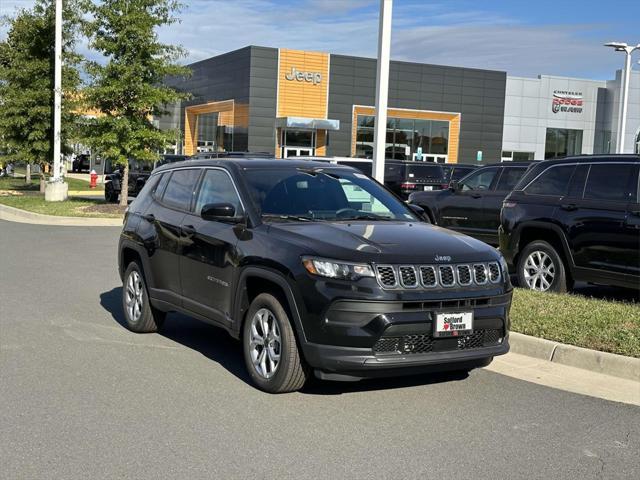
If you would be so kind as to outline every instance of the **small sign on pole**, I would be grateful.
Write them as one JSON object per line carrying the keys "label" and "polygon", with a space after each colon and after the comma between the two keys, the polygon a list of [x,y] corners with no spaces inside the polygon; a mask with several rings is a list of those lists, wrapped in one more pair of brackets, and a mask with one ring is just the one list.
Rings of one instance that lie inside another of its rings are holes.
{"label": "small sign on pole", "polygon": [[478,152],[477,150],[476,160],[479,162],[481,162],[483,158],[483,153],[480,149]]}

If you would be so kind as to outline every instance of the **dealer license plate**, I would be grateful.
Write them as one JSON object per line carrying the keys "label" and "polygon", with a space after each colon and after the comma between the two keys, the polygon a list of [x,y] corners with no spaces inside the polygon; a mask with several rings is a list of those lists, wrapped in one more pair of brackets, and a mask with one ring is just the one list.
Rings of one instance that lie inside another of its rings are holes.
{"label": "dealer license plate", "polygon": [[473,312],[457,312],[453,313],[440,313],[436,314],[436,324],[434,334],[435,337],[453,337],[470,333],[473,329]]}
{"label": "dealer license plate", "polygon": [[434,187],[429,185],[425,185],[427,186],[423,186],[423,190],[425,191],[429,191],[433,190]]}

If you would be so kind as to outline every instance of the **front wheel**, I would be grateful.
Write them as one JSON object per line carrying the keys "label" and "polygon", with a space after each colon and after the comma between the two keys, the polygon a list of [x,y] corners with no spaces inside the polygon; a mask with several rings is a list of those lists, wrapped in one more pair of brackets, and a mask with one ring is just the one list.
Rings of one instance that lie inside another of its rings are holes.
{"label": "front wheel", "polygon": [[147,288],[142,269],[136,262],[131,262],[127,268],[124,277],[123,292],[122,296],[123,308],[127,327],[131,330],[138,333],[145,333],[156,332],[161,328],[167,314],[156,309],[150,304]]}
{"label": "front wheel", "polygon": [[282,393],[296,391],[303,387],[308,377],[308,370],[298,349],[294,331],[287,313],[277,298],[266,293],[257,296],[253,301],[247,313],[243,328],[243,350],[246,367],[253,383],[260,389],[270,393]]}
{"label": "front wheel", "polygon": [[560,256],[553,246],[546,242],[540,240],[529,243],[523,250],[519,257],[517,268],[518,281],[520,286],[526,288],[539,291],[549,291],[563,293],[567,291],[567,278],[565,266]]}

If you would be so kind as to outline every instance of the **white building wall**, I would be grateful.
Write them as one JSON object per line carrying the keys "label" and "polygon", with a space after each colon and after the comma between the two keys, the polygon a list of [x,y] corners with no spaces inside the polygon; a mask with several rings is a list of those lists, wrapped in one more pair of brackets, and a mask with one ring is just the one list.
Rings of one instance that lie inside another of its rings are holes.
{"label": "white building wall", "polygon": [[[602,106],[606,95],[607,82],[554,76],[540,76],[536,79],[508,76],[506,84],[505,115],[503,141],[503,151],[535,152],[535,159],[545,159],[546,128],[557,128],[582,130],[583,134],[582,153],[589,154],[594,152],[598,103]],[[554,112],[552,108],[554,91],[574,92],[582,95],[583,104],[581,112],[569,111]]]}

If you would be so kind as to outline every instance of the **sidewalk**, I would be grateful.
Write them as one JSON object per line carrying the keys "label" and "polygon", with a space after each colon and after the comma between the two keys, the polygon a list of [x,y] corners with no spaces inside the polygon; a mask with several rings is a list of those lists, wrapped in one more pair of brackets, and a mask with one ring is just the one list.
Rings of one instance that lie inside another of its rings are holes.
{"label": "sidewalk", "polygon": [[43,225],[72,226],[97,227],[108,226],[115,226],[122,227],[123,222],[122,218],[107,218],[85,217],[70,217],[46,215],[27,211],[0,204],[0,220],[13,221],[13,222]]}

